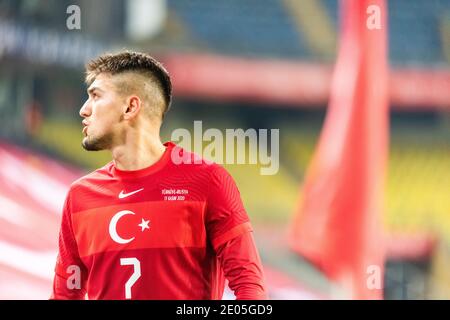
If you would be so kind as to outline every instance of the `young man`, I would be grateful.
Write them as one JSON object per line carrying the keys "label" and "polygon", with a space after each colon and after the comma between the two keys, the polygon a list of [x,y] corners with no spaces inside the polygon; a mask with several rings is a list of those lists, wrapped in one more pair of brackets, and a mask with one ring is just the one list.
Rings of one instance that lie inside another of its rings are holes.
{"label": "young man", "polygon": [[83,126],[83,147],[87,150],[110,150],[113,160],[103,167],[81,178],[72,184],[65,201],[59,240],[59,254],[56,262],[52,299],[131,299],[222,299],[225,277],[238,299],[267,299],[260,259],[252,235],[252,229],[237,188],[231,176],[220,165],[208,163],[170,142],[163,144],[160,140],[160,126],[171,101],[171,83],[169,75],[162,65],[147,54],[124,52],[118,54],[101,56],[87,64],[88,99],[80,110]]}

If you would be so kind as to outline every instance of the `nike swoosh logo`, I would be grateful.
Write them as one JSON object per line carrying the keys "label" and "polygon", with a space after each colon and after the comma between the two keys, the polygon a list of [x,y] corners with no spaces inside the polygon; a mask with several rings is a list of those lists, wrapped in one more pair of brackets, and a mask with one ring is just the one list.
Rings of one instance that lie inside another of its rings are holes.
{"label": "nike swoosh logo", "polygon": [[120,193],[119,192],[118,198],[121,199],[125,198],[141,191],[145,189],[143,188],[127,193],[124,193],[123,189]]}

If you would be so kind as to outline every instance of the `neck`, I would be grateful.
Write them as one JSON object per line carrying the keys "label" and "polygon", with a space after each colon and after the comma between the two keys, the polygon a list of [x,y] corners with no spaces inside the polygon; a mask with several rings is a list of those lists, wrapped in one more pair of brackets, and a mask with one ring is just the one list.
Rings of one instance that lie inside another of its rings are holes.
{"label": "neck", "polygon": [[123,143],[115,146],[111,149],[112,157],[115,165],[119,170],[130,171],[138,170],[146,168],[157,162],[162,156],[166,148],[162,143],[159,136],[159,133],[154,132],[154,133],[141,130],[132,129],[126,132],[124,136]]}

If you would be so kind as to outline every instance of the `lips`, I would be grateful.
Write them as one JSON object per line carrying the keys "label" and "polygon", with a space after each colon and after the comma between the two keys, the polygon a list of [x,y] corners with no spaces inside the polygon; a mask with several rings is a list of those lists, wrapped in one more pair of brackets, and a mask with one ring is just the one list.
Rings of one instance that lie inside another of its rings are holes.
{"label": "lips", "polygon": [[82,133],[85,134],[86,132],[88,127],[88,123],[84,120],[83,119],[82,123],[84,127],[83,126]]}

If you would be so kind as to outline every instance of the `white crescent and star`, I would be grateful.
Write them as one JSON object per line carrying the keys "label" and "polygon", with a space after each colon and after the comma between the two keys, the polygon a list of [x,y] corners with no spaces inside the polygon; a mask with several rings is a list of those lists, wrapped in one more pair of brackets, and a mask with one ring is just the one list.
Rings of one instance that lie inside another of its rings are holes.
{"label": "white crescent and star", "polygon": [[151,220],[144,220],[142,217],[141,220],[142,221],[141,224],[137,225],[141,227],[141,228],[142,233],[145,229],[150,229],[149,225],[150,221]]}
{"label": "white crescent and star", "polygon": [[[136,238],[134,237],[128,239],[125,239],[119,236],[117,232],[117,224],[118,222],[123,216],[128,215],[135,215],[135,213],[129,210],[124,210],[117,212],[112,218],[109,225],[109,233],[112,240],[120,244],[125,244],[130,242],[134,240]],[[141,217],[141,223],[137,225],[141,227],[141,232],[142,232],[146,229],[150,229],[149,225],[150,221],[151,220],[145,220]]]}

